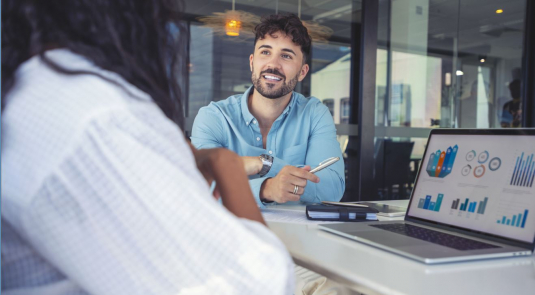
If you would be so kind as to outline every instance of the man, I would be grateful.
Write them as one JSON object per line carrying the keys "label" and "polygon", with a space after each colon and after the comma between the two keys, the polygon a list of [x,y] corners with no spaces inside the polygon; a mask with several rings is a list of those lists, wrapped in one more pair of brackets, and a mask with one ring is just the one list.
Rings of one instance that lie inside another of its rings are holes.
{"label": "man", "polygon": [[501,125],[504,128],[514,127],[515,128],[521,127],[522,113],[521,90],[521,83],[520,79],[516,79],[508,84],[512,100],[504,104],[502,112]]}
{"label": "man", "polygon": [[283,203],[291,201],[318,202],[324,200],[338,201],[342,197],[345,187],[344,164],[340,161],[314,174],[309,172],[312,167],[331,157],[342,157],[336,135],[334,123],[328,109],[316,98],[306,98],[302,95],[293,91],[298,81],[302,81],[310,70],[306,61],[310,54],[311,40],[307,30],[296,15],[272,15],[263,19],[255,29],[254,53],[250,55],[250,64],[253,86],[242,95],[234,95],[223,101],[213,102],[208,106],[201,109],[194,122],[191,139],[194,146],[201,149],[219,147],[223,147],[233,150],[241,156],[250,179],[250,184],[259,206],[272,202]]}

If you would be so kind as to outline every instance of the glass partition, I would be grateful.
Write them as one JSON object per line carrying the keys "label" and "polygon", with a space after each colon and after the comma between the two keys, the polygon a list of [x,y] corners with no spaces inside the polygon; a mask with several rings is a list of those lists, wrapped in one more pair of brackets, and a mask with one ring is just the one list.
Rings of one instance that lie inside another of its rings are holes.
{"label": "glass partition", "polygon": [[376,167],[382,163],[388,166],[391,158],[403,166],[398,171],[406,174],[393,183],[385,169],[376,168],[374,174],[377,185],[377,198],[386,199],[404,198],[409,196],[415,168],[423,154],[427,136],[431,128],[510,128],[521,127],[522,116],[520,90],[524,19],[526,0],[460,0],[456,1],[434,0],[379,0],[378,48],[377,52],[375,129],[376,135]]}

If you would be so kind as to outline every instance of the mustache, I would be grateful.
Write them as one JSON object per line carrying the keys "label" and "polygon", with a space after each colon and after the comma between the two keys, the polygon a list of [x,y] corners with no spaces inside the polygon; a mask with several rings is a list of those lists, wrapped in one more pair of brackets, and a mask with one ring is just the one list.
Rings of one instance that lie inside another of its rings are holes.
{"label": "mustache", "polygon": [[272,74],[277,75],[281,77],[285,80],[286,78],[286,76],[276,69],[268,69],[263,71],[259,74],[261,75],[266,74]]}

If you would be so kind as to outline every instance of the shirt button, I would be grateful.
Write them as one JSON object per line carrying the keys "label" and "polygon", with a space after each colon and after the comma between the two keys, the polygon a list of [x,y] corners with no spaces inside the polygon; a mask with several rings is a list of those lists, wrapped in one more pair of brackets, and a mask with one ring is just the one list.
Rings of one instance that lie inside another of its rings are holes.
{"label": "shirt button", "polygon": [[267,153],[272,154],[273,152],[271,150]]}
{"label": "shirt button", "polygon": [[260,141],[260,137],[257,137],[256,140],[259,141]]}
{"label": "shirt button", "polygon": [[255,120],[253,120],[253,124],[257,124],[257,121]]}
{"label": "shirt button", "polygon": [[249,122],[247,122],[246,125],[249,125]]}

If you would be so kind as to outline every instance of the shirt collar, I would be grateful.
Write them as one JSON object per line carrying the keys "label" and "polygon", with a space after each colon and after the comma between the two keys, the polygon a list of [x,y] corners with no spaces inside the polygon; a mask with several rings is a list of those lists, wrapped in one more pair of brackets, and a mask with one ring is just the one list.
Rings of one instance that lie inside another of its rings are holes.
{"label": "shirt collar", "polygon": [[[254,117],[250,112],[248,106],[248,98],[250,94],[253,89],[253,85],[246,90],[242,96],[241,105],[241,110],[244,121],[248,126],[255,118]],[[293,90],[292,95],[290,101],[287,106],[282,113],[276,120],[278,120],[282,118],[282,117],[290,112],[293,106],[297,103],[298,97],[299,94],[294,91]]]}
{"label": "shirt collar", "polygon": [[298,95],[299,94],[294,91],[292,91],[292,95],[290,101],[285,109],[282,113],[281,115],[284,115],[289,113],[294,105],[297,103],[298,97],[297,97]]}
{"label": "shirt collar", "polygon": [[248,98],[253,88],[253,85],[246,90],[242,96],[241,105],[241,109],[242,115],[246,124],[249,125],[254,118],[252,114],[250,112],[248,106]]}

